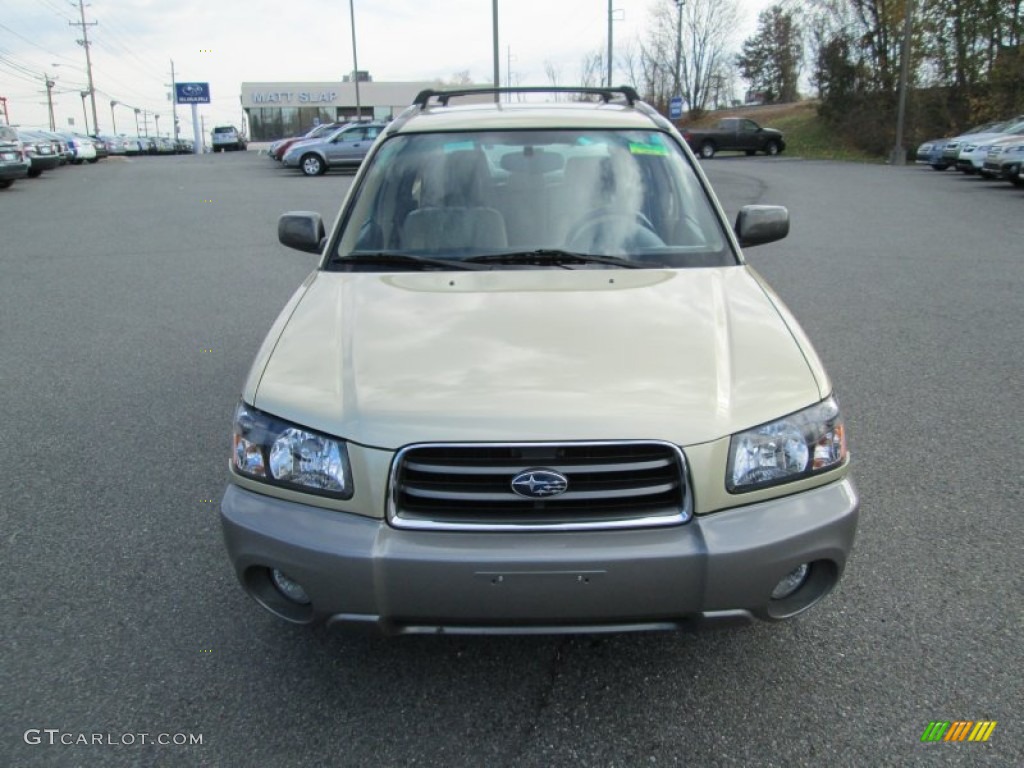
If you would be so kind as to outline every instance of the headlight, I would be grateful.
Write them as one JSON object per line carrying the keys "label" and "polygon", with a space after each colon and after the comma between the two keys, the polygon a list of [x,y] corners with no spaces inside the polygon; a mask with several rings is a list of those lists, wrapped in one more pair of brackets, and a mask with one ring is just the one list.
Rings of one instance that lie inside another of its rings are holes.
{"label": "headlight", "polygon": [[726,483],[729,493],[740,493],[801,479],[841,465],[847,457],[845,433],[836,398],[830,397],[820,403],[781,419],[735,435],[731,439]]}
{"label": "headlight", "polygon": [[352,497],[352,482],[346,446],[343,441],[278,419],[240,402],[235,412],[232,463],[235,470],[242,476],[284,487],[343,498]]}

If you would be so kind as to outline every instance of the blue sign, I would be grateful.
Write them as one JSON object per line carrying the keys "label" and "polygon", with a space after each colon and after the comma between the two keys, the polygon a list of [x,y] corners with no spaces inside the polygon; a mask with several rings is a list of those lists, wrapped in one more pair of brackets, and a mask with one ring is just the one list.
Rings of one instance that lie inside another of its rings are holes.
{"label": "blue sign", "polygon": [[210,103],[210,91],[208,83],[179,83],[175,83],[175,89],[176,103],[181,104],[206,104]]}
{"label": "blue sign", "polygon": [[683,99],[679,95],[670,99],[670,119],[679,119],[682,115],[682,109]]}

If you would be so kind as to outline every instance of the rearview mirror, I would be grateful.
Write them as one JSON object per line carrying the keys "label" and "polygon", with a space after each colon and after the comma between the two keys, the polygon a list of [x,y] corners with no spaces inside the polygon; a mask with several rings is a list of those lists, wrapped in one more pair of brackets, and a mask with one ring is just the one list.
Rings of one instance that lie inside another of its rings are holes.
{"label": "rearview mirror", "polygon": [[287,247],[310,253],[321,253],[326,235],[324,224],[319,213],[307,211],[295,211],[281,215],[278,222],[278,236],[279,242]]}
{"label": "rearview mirror", "polygon": [[788,210],[782,206],[758,205],[750,205],[742,207],[737,216],[734,230],[741,246],[747,247],[771,242],[785,238],[789,232],[789,217]]}

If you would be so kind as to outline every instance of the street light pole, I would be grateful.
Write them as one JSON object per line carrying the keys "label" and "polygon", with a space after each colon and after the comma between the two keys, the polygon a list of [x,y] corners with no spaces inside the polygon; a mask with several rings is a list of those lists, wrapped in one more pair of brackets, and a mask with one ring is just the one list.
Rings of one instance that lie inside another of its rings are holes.
{"label": "street light pole", "polygon": [[607,73],[607,87],[612,88],[613,64],[613,0],[608,0],[608,17],[607,21],[608,29]]}
{"label": "street light pole", "polygon": [[[493,85],[497,89],[500,85],[499,57],[500,59],[499,48],[498,13],[498,0],[492,0],[492,23],[493,67]],[[495,90],[494,97],[495,104],[499,102],[499,94]]]}
{"label": "street light pole", "polygon": [[53,107],[52,94],[52,90],[55,85],[55,81],[50,78],[45,72],[44,74],[44,80],[46,89],[49,120],[50,130],[54,132],[56,128]]}
{"label": "street light pole", "polygon": [[155,131],[156,137],[160,137],[159,128],[159,120],[160,116],[159,114],[155,114]]}
{"label": "street light pole", "polygon": [[676,58],[674,74],[674,91],[673,96],[681,96],[680,88],[681,84],[681,64],[682,42],[682,17],[683,7],[685,4],[685,0],[676,0],[677,10],[677,29],[676,52]]}
{"label": "street light pole", "polygon": [[112,133],[115,137],[117,134],[116,127],[116,123],[114,111],[114,107],[120,102],[111,99],[110,104],[112,123]]}
{"label": "street light pole", "polygon": [[901,74],[899,90],[896,143],[892,157],[892,165],[901,166],[906,165],[906,153],[903,146],[905,115],[910,63],[912,24],[914,9],[914,0],[907,0],[905,11],[905,24],[902,51]]}
{"label": "street light pole", "polygon": [[90,95],[90,91],[81,91],[80,94],[82,99],[83,105],[83,116],[85,124],[85,134],[89,136],[89,126],[87,117],[86,104],[86,97]]}
{"label": "street light pole", "polygon": [[353,75],[355,87],[356,106],[357,112],[356,114],[357,120],[361,120],[361,107],[358,62],[357,56],[356,33],[354,10],[354,0],[349,0],[350,8],[351,30],[354,68]]}

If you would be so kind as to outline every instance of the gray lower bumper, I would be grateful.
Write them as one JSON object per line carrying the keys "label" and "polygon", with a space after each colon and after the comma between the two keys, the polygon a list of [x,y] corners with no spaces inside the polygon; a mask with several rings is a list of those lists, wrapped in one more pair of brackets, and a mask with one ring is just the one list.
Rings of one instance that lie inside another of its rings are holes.
{"label": "gray lower bumper", "polygon": [[[787,497],[696,518],[684,525],[658,529],[563,533],[449,533],[397,530],[381,521],[267,497],[230,485],[221,504],[222,522],[228,553],[243,586],[265,607],[291,621],[369,626],[387,633],[426,632],[570,632],[681,628],[710,622],[784,618],[808,607],[829,591],[841,575],[855,535],[859,498],[849,479]],[[770,594],[781,578],[802,563],[814,563],[808,583],[786,601],[771,601]],[[269,582],[269,568],[280,569],[305,589],[311,605],[289,604]]]}

